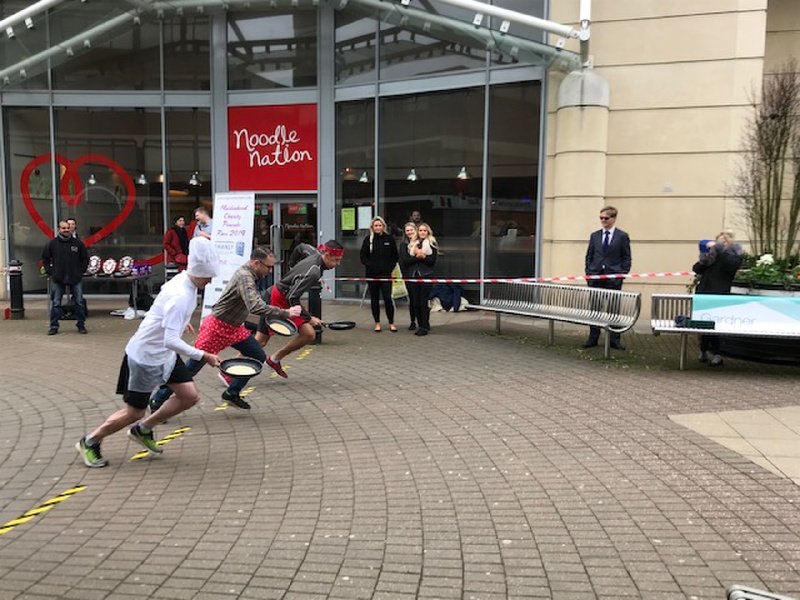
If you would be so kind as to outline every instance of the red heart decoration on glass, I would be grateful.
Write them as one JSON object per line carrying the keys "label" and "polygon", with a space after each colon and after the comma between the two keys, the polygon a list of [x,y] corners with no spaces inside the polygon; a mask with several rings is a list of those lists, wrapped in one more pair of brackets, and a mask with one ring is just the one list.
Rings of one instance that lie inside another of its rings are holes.
{"label": "red heart decoration on glass", "polygon": [[[78,169],[83,165],[91,163],[105,166],[119,177],[127,191],[127,199],[121,211],[108,223],[99,230],[84,239],[84,245],[88,248],[114,232],[128,217],[135,207],[136,189],[132,179],[121,165],[112,159],[100,154],[88,154],[71,161],[56,153],[55,158],[56,164],[64,168],[64,173],[59,182],[59,195],[68,206],[78,206],[84,199],[84,184],[79,175]],[[42,165],[50,163],[53,155],[49,153],[37,156],[24,167],[20,179],[20,188],[24,204],[36,225],[48,239],[55,237],[53,229],[47,224],[34,205],[30,192],[30,179],[35,170]],[[163,252],[156,255],[136,263],[154,265],[163,261]]]}

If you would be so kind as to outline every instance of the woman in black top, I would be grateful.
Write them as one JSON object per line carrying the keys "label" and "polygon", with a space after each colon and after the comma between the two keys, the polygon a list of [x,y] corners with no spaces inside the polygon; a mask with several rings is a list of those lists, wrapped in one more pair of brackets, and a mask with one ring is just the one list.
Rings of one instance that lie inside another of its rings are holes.
{"label": "woman in black top", "polygon": [[[417,235],[417,227],[415,223],[409,221],[404,226],[404,237],[400,243],[399,254],[402,258],[404,251],[408,256],[408,245],[413,238]],[[417,323],[416,310],[414,305],[409,299],[409,304],[408,304],[410,320],[409,330],[413,331],[417,329]],[[408,279],[409,275],[408,271],[410,266],[410,261],[405,261],[400,258],[399,263],[400,269],[404,279]]]}
{"label": "woman in black top", "polygon": [[438,245],[431,229],[426,223],[422,223],[418,226],[416,236],[405,246],[400,258],[402,268],[406,269],[408,276],[411,280],[406,282],[409,294],[409,301],[414,307],[419,325],[415,335],[422,336],[427,335],[430,329],[430,308],[428,302],[433,283],[413,282],[413,278],[431,278],[434,274],[434,267],[438,254]]}
{"label": "woman in black top", "polygon": [[398,261],[398,251],[393,237],[386,232],[386,223],[382,217],[376,216],[372,221],[370,227],[370,234],[364,240],[360,253],[361,262],[366,268],[366,277],[386,279],[386,281],[368,281],[368,288],[370,293],[372,314],[375,322],[374,332],[381,332],[380,315],[380,296],[382,296],[390,330],[395,333],[397,329],[394,323],[394,306],[391,294],[391,273]]}

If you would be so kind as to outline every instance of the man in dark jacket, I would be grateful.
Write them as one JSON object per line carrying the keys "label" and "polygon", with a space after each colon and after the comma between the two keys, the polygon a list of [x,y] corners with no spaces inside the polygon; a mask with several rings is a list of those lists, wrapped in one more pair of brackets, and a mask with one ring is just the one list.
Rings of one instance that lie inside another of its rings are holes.
{"label": "man in dark jacket", "polygon": [[[736,273],[741,266],[743,250],[738,244],[734,244],[729,233],[721,232],[713,242],[704,240],[701,244],[701,251],[699,259],[693,266],[693,271],[701,277],[694,292],[698,294],[726,294],[730,293],[731,286]],[[710,366],[720,366],[724,363],[720,353],[720,337],[715,335],[700,335],[700,362],[709,361]]]}
{"label": "man in dark jacket", "polygon": [[[585,259],[585,275],[596,275],[625,274],[630,272],[632,261],[630,243],[630,239],[627,233],[615,227],[617,210],[614,206],[605,206],[600,212],[601,229],[595,231],[591,234]],[[623,278],[612,278],[608,279],[587,279],[588,286],[608,289],[621,290],[623,283]],[[586,348],[597,346],[600,332],[599,327],[590,327],[590,335],[582,347]],[[620,350],[626,349],[621,345],[619,333],[611,333],[610,347]]]}
{"label": "man in dark jacket", "polygon": [[72,235],[69,223],[63,219],[59,224],[59,234],[45,245],[42,255],[43,264],[46,271],[51,280],[51,299],[50,322],[48,335],[58,334],[59,322],[61,315],[61,301],[68,285],[71,289],[76,319],[76,325],[79,333],[86,334],[85,321],[85,312],[82,289],[82,277],[88,266],[89,259],[87,250],[81,241]]}

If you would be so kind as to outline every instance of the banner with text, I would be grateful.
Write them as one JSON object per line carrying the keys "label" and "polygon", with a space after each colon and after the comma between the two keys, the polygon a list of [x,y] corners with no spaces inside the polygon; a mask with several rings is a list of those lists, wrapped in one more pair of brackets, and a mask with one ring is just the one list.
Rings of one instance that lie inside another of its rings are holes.
{"label": "banner with text", "polygon": [[790,297],[696,294],[692,301],[692,320],[710,320],[716,323],[715,330],[749,331],[771,333],[781,333],[790,330],[797,331],[800,327],[800,298]]}
{"label": "banner with text", "polygon": [[230,190],[249,191],[317,191],[317,108],[316,104],[297,104],[293,105],[228,107],[229,184]]}
{"label": "banner with text", "polygon": [[212,240],[219,258],[219,274],[206,286],[203,299],[202,317],[210,314],[211,308],[219,299],[232,274],[249,258],[252,251],[255,193],[215,193],[213,208],[213,217]]}

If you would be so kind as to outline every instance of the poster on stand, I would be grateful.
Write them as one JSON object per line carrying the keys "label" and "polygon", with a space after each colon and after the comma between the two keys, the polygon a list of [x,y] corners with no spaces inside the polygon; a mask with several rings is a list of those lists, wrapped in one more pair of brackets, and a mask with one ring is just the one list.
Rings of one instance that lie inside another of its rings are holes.
{"label": "poster on stand", "polygon": [[255,198],[255,193],[228,192],[215,194],[212,213],[213,225],[211,238],[219,258],[219,266],[218,275],[206,286],[203,299],[202,318],[210,314],[211,308],[219,299],[231,276],[244,262],[248,261],[252,251]]}

